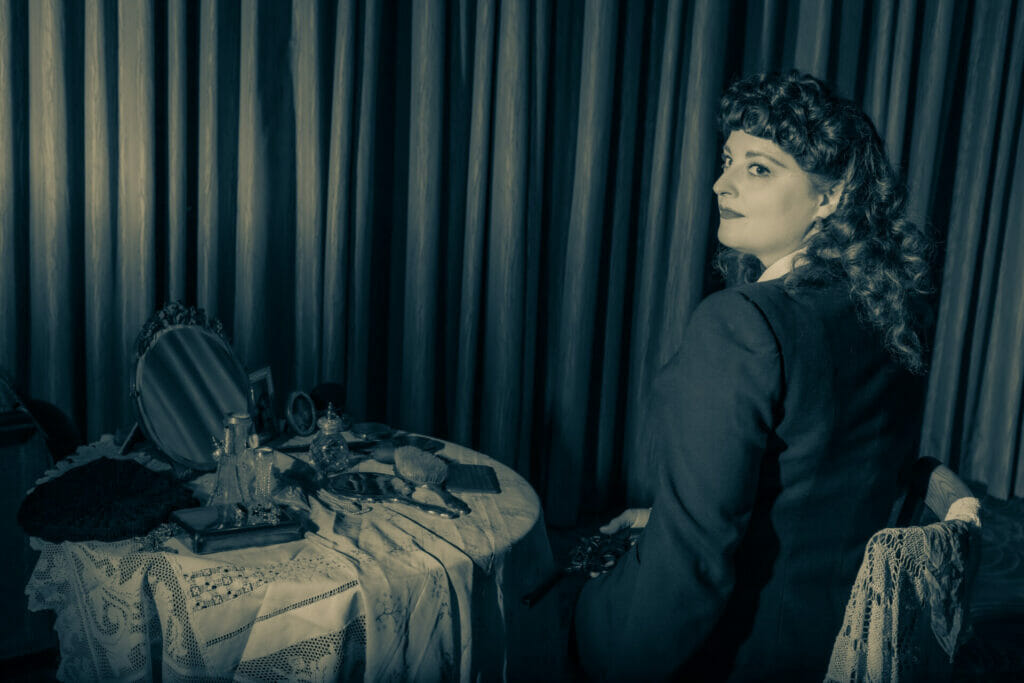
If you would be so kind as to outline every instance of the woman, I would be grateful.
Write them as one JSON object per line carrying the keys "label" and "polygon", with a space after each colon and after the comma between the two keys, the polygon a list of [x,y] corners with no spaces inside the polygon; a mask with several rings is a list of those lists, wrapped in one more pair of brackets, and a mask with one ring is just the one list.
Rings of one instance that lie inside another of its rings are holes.
{"label": "woman", "polygon": [[[746,282],[709,296],[693,313],[680,349],[655,380],[650,412],[662,470],[649,519],[637,545],[609,573],[587,582],[577,604],[574,633],[581,664],[591,677],[618,680],[822,680],[867,539],[886,524],[899,491],[899,471],[916,457],[924,367],[923,306],[927,292],[929,243],[922,231],[903,219],[905,193],[870,120],[853,103],[835,96],[815,78],[794,74],[749,77],[732,85],[723,96],[720,123],[724,139],[722,172],[713,187],[719,203],[723,269]],[[631,510],[617,523],[643,516]]]}

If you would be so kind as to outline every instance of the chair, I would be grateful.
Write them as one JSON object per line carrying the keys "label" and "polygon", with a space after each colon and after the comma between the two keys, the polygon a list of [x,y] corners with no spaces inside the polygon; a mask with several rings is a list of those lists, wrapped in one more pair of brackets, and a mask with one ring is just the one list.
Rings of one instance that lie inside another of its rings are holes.
{"label": "chair", "polygon": [[0,448],[22,443],[39,431],[54,463],[71,454],[84,443],[74,423],[69,416],[54,404],[34,398],[23,399],[15,389],[9,375],[4,369],[0,367]]}
{"label": "chair", "polygon": [[0,659],[18,657],[54,648],[56,644],[52,615],[28,612],[24,588],[39,554],[30,548],[27,538],[15,521],[20,502],[26,492],[53,462],[46,435],[0,371],[0,461],[4,466],[4,475],[0,482],[0,545],[4,550],[4,562],[0,564],[0,601],[6,608],[5,618],[0,626]]}
{"label": "chair", "polygon": [[[877,531],[869,541],[847,605],[844,621],[835,642],[825,681],[851,683],[866,681],[937,681],[950,679],[955,648],[969,635],[968,605],[971,584],[977,571],[980,547],[979,501],[971,491],[953,472],[933,458],[920,458],[910,470],[908,492],[895,526]],[[922,505],[939,520],[925,525]]]}
{"label": "chair", "polygon": [[71,455],[81,446],[85,444],[74,423],[67,414],[54,404],[36,399],[28,399],[25,403],[25,407],[34,419],[38,427],[44,436],[48,451],[55,463]]}

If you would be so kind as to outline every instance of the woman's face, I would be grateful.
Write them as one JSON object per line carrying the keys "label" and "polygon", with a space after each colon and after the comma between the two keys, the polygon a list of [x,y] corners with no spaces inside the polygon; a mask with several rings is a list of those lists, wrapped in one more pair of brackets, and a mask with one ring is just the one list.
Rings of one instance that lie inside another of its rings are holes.
{"label": "woman's face", "polygon": [[722,173],[713,186],[720,210],[719,241],[725,246],[754,255],[767,267],[780,258],[800,248],[815,219],[829,215],[835,209],[829,197],[815,190],[810,175],[801,169],[794,158],[772,141],[754,136],[742,131],[732,131],[724,145]]}

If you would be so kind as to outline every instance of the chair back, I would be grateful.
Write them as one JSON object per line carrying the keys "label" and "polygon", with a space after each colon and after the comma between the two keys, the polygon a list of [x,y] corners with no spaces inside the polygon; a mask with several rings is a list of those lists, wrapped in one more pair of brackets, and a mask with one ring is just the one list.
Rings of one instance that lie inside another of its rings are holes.
{"label": "chair back", "polygon": [[[836,639],[825,681],[940,681],[951,677],[953,655],[970,630],[968,625],[970,588],[977,570],[981,539],[977,499],[961,479],[934,458],[921,458],[910,468],[907,494],[895,526],[878,531],[870,538],[848,602],[842,627]],[[938,519],[925,525],[925,508]]]}
{"label": "chair back", "polygon": [[56,647],[52,613],[29,612],[24,590],[39,554],[30,547],[28,539],[16,521],[20,502],[26,493],[52,464],[45,437],[30,413],[26,410],[0,371],[0,460],[4,465],[4,475],[0,480],[0,548],[4,548],[4,560],[0,565],[0,603],[6,606],[5,618],[0,625],[0,659],[19,657]]}

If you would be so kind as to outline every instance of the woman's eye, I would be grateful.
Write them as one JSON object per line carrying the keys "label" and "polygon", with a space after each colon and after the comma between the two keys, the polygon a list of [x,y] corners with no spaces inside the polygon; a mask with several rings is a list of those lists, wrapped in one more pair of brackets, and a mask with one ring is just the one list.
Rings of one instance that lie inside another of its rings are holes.
{"label": "woman's eye", "polygon": [[723,170],[727,168],[731,165],[732,161],[730,157],[723,155],[721,158],[721,165]]}
{"label": "woman's eye", "polygon": [[770,175],[771,172],[770,169],[763,165],[754,163],[747,168],[751,175],[761,177]]}

